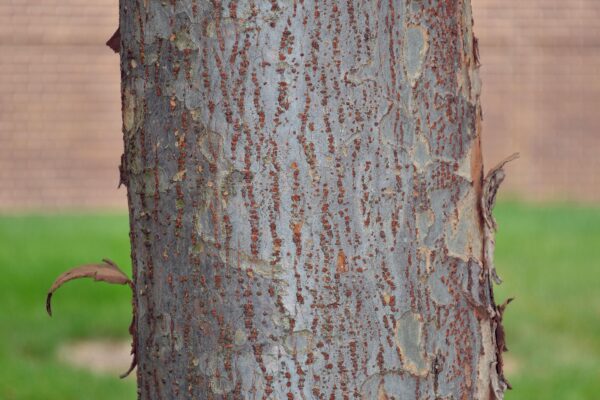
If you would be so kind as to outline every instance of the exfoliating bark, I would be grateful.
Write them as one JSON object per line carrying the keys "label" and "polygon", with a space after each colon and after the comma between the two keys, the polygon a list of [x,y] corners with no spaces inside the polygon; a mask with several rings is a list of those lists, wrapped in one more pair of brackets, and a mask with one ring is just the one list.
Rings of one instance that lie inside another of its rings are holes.
{"label": "exfoliating bark", "polygon": [[137,317],[138,380],[140,399],[486,399],[503,396],[504,382],[497,364],[495,305],[484,253],[478,64],[469,0],[281,1],[121,0],[120,20],[124,150],[122,180],[128,187]]}

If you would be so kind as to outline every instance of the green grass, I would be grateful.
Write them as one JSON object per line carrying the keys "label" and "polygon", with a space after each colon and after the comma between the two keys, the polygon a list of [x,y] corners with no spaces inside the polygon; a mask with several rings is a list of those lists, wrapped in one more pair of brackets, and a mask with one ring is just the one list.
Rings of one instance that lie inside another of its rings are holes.
{"label": "green grass", "polygon": [[[135,399],[134,380],[121,381],[114,375],[97,375],[62,364],[55,357],[56,350],[61,343],[84,338],[125,338],[130,320],[130,294],[126,287],[94,283],[88,280],[66,284],[53,298],[54,317],[50,319],[44,312],[45,291],[59,273],[75,265],[111,258],[129,272],[129,253],[126,215],[58,215],[54,216],[0,216],[0,400]],[[499,227],[497,242],[497,267],[505,283],[496,289],[496,298],[517,297],[504,315],[509,347],[510,381],[515,389],[506,395],[506,400],[535,399],[585,400],[597,398],[600,391],[600,209],[571,206],[536,206],[504,202],[496,210]]]}
{"label": "green grass", "polygon": [[135,399],[135,385],[133,380],[122,381],[116,376],[99,376],[61,364],[55,357],[56,348],[62,343],[82,338],[126,338],[131,316],[130,290],[126,287],[95,283],[90,280],[67,283],[53,298],[54,318],[48,318],[45,309],[45,292],[59,273],[76,265],[99,261],[107,256],[130,272],[127,217],[123,215],[61,215],[57,216],[20,216],[0,218],[0,345],[0,400],[28,400]]}
{"label": "green grass", "polygon": [[599,398],[600,388],[600,209],[584,208],[573,206],[529,206],[516,203],[499,204],[496,212],[499,228],[497,239],[496,263],[505,283],[496,289],[497,300],[513,296],[517,299],[510,305],[505,315],[509,350],[506,357],[511,357],[515,366],[508,377],[515,390],[506,395],[506,400],[531,399],[586,400]]}

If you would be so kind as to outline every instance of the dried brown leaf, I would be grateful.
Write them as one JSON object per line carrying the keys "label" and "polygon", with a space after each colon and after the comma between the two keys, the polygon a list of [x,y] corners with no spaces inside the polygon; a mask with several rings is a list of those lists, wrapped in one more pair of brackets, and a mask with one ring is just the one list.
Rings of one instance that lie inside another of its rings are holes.
{"label": "dried brown leaf", "polygon": [[126,285],[124,284],[132,285],[131,281],[119,268],[114,262],[113,262],[104,258],[103,263],[83,265],[72,269],[60,275],[54,282],[48,292],[46,303],[46,308],[49,315],[52,316],[51,303],[52,294],[65,283],[75,279],[86,278],[92,278],[96,281],[100,281],[115,284]]}
{"label": "dried brown leaf", "polygon": [[[113,284],[129,285],[132,291],[132,295],[135,295],[134,284],[120,268],[115,263],[108,259],[104,259],[103,263],[83,265],[72,269],[60,275],[53,283],[47,294],[46,307],[48,314],[52,317],[51,300],[53,293],[65,283],[74,279],[87,278],[92,278],[96,281],[100,281]],[[132,321],[129,328],[129,331],[132,337],[132,347],[131,354],[133,355],[131,364],[128,370],[119,377],[123,378],[127,377],[137,365],[136,336],[135,324],[136,320],[136,314],[135,299],[132,297]]]}

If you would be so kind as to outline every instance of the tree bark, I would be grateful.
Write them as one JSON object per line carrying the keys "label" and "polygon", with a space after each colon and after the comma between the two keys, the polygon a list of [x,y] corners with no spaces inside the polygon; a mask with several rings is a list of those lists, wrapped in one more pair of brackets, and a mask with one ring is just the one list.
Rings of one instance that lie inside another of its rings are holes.
{"label": "tree bark", "polygon": [[337,1],[293,0],[121,0],[120,17],[124,152],[122,171],[128,190],[135,289],[139,398],[145,399],[501,399],[504,386],[497,346],[498,316],[485,259],[481,202],[482,176],[478,66],[469,0],[359,0]]}

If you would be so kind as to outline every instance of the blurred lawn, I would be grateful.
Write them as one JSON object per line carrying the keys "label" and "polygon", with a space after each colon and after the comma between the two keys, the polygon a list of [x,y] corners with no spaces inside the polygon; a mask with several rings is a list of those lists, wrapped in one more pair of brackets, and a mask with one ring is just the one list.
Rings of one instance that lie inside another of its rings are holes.
{"label": "blurred lawn", "polygon": [[2,276],[0,283],[0,400],[55,400],[136,399],[134,380],[121,381],[116,375],[98,376],[63,365],[54,356],[60,343],[80,338],[126,338],[131,316],[131,296],[128,287],[94,283],[88,279],[67,283],[53,298],[53,318],[48,317],[45,310],[45,293],[58,274],[76,265],[99,261],[103,258],[111,258],[129,274],[130,270],[127,216],[113,215],[5,216],[0,218],[0,261]]}
{"label": "blurred lawn", "polygon": [[[112,375],[97,376],[62,364],[55,357],[56,348],[63,342],[84,338],[125,338],[130,320],[130,294],[126,287],[96,284],[88,280],[67,284],[53,299],[54,318],[47,318],[44,307],[46,290],[59,273],[75,265],[111,258],[129,272],[128,226],[126,215],[100,215],[0,216],[0,262],[2,274],[0,281],[0,400],[135,399],[135,380],[123,381]],[[506,396],[506,400],[537,399],[586,400],[598,398],[600,391],[600,209],[565,206],[537,206],[504,202],[497,207],[496,214],[500,226],[497,241],[497,266],[506,283],[496,289],[497,302],[512,295],[517,299],[509,307],[505,317],[510,350],[508,354],[509,378],[515,389]]]}

